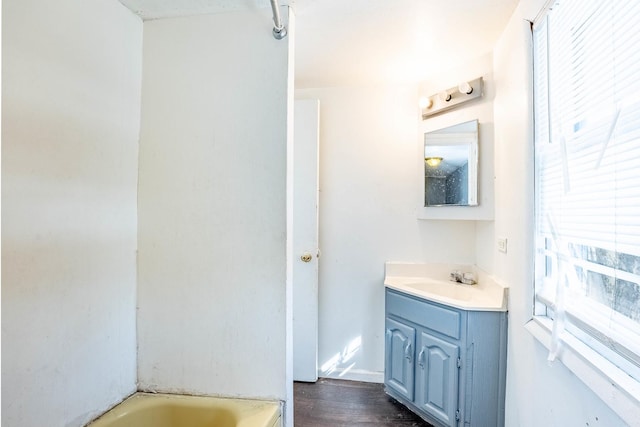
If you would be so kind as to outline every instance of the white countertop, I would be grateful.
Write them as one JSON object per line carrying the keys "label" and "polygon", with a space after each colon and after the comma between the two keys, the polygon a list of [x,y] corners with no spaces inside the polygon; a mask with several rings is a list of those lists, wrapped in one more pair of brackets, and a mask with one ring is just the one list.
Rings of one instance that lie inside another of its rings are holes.
{"label": "white countertop", "polygon": [[[385,276],[384,285],[388,288],[439,303],[466,310],[475,311],[507,311],[508,288],[482,270],[474,266],[434,263],[414,263],[386,262],[385,267]],[[454,270],[459,270],[465,272],[474,272],[479,283],[471,286],[454,282],[448,280],[449,273]]]}

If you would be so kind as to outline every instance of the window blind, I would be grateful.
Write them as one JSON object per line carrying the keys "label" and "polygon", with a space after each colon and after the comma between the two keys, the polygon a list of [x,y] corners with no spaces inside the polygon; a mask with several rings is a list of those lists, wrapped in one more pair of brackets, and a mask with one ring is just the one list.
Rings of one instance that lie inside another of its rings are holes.
{"label": "window blind", "polygon": [[586,341],[597,340],[595,347],[609,349],[636,367],[640,366],[640,34],[637,27],[640,20],[640,2],[633,0],[606,2],[595,0],[558,0],[534,27],[534,67],[536,236],[535,282],[538,314],[547,315],[577,331],[589,335]]}

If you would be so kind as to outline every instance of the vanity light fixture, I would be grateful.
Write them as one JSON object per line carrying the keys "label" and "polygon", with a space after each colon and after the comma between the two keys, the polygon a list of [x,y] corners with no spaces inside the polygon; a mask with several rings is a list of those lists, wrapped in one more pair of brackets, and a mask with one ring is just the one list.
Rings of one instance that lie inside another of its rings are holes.
{"label": "vanity light fixture", "polygon": [[425,160],[426,164],[432,167],[436,167],[442,162],[443,158],[441,157],[426,157]]}
{"label": "vanity light fixture", "polygon": [[438,92],[426,98],[426,102],[421,100],[420,106],[423,120],[431,116],[455,107],[465,102],[482,97],[483,93],[483,81],[482,76],[478,78],[460,83],[459,85]]}

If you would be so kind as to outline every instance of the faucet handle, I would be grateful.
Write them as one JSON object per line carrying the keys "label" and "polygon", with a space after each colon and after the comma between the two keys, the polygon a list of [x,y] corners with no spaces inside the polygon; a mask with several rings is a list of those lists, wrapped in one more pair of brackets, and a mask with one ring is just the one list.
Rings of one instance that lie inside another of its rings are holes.
{"label": "faucet handle", "polygon": [[460,270],[455,270],[450,273],[450,281],[459,282],[461,282],[463,277],[463,276]]}
{"label": "faucet handle", "polygon": [[462,283],[469,285],[472,285],[477,283],[476,280],[475,275],[471,272],[465,272],[462,276]]}

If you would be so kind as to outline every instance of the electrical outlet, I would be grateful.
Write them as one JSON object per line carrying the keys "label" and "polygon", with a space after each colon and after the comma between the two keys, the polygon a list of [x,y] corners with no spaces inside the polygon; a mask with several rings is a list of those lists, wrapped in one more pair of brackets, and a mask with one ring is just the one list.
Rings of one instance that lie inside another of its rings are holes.
{"label": "electrical outlet", "polygon": [[501,237],[497,239],[497,245],[498,251],[505,253],[507,253],[507,238],[506,238]]}

